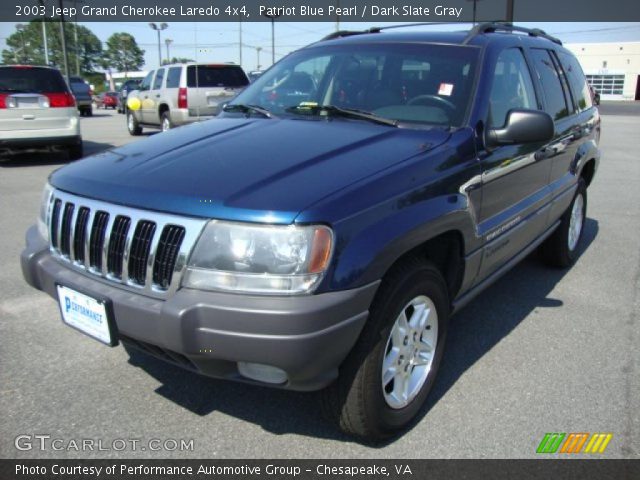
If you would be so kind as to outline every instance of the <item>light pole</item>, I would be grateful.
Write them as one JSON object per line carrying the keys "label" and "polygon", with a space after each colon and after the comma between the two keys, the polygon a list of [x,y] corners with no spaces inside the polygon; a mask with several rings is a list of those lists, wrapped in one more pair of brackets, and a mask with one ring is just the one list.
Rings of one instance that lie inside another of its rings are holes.
{"label": "light pole", "polygon": [[162,66],[161,49],[161,39],[160,32],[165,29],[168,28],[168,24],[163,22],[158,25],[156,23],[152,22],[148,24],[151,28],[157,32],[158,42],[158,50],[159,66]]}
{"label": "light pole", "polygon": [[260,62],[260,52],[262,49],[262,47],[258,47],[260,46],[256,47],[257,59],[257,65],[256,70],[258,70],[259,71],[261,67]]}
{"label": "light pole", "polygon": [[274,15],[264,14],[264,16],[270,19],[272,28],[271,27],[272,33],[272,49],[271,47],[272,53],[272,64],[275,64],[275,20],[281,15]]}
{"label": "light pole", "polygon": [[170,44],[174,41],[171,39],[166,37],[165,42],[167,54],[167,62],[169,63],[171,62],[170,51]]}
{"label": "light pole", "polygon": [[20,34],[22,46],[22,62],[27,64],[26,51],[24,36],[24,33],[25,25],[21,24],[17,24],[15,27],[16,29]]}

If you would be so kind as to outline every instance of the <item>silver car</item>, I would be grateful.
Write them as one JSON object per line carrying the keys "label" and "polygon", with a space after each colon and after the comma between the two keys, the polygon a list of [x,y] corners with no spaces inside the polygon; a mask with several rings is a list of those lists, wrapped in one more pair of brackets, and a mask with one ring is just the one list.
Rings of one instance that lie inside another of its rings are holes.
{"label": "silver car", "polygon": [[83,153],[78,111],[75,98],[59,70],[50,67],[23,65],[0,66],[0,150],[5,151],[40,148],[62,148],[67,150],[72,161],[81,157]]}
{"label": "silver car", "polygon": [[[232,98],[249,84],[249,79],[241,67],[234,64],[214,64],[189,63],[164,66],[149,73],[141,83],[138,89],[129,93],[127,103],[127,127],[131,135],[141,135],[143,127],[161,128],[163,131],[181,125],[210,118],[218,113],[221,105]],[[140,108],[130,108],[132,101]]]}

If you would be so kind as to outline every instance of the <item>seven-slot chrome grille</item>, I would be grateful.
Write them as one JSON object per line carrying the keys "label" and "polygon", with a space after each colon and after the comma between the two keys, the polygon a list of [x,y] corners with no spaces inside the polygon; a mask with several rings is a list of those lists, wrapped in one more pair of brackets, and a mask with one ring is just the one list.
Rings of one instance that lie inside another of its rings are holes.
{"label": "seven-slot chrome grille", "polygon": [[48,202],[47,217],[51,252],[57,257],[77,269],[152,296],[164,297],[178,288],[190,253],[205,224],[206,220],[135,209],[81,197],[54,190]]}

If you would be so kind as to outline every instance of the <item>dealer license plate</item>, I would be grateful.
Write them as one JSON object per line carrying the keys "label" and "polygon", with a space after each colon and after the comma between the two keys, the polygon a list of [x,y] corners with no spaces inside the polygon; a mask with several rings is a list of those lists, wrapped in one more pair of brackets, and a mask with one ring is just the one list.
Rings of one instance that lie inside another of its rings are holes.
{"label": "dealer license plate", "polygon": [[106,302],[86,295],[64,286],[57,285],[58,296],[63,320],[66,324],[108,345],[115,345],[113,338],[111,325]]}

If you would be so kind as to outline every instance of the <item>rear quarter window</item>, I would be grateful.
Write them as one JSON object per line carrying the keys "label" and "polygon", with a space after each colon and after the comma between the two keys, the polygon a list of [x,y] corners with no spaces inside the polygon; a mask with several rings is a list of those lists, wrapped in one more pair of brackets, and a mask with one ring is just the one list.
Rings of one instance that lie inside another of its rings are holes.
{"label": "rear quarter window", "polygon": [[166,88],[178,88],[180,84],[180,80],[182,69],[182,67],[173,67],[168,69],[166,84]]}
{"label": "rear quarter window", "polygon": [[0,92],[24,92],[28,93],[33,92],[37,93],[54,92],[66,92],[69,90],[60,72],[55,69],[27,67],[0,67]]}

